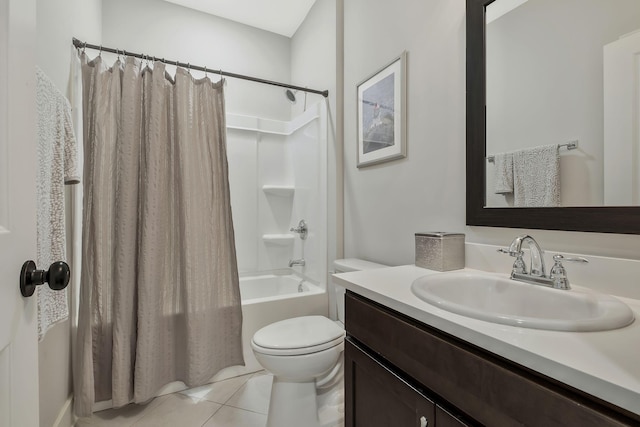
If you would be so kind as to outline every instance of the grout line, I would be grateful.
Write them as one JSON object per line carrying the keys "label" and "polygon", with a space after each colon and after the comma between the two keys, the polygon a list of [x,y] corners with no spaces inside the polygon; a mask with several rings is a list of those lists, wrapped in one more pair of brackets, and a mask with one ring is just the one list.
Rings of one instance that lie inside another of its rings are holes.
{"label": "grout line", "polygon": [[223,405],[226,405],[227,402],[232,399],[234,395],[238,393],[248,382],[253,376],[253,374],[247,374],[246,376],[247,378],[246,379],[223,403]]}
{"label": "grout line", "polygon": [[224,406],[235,409],[253,413],[266,416],[269,414],[252,410],[235,406],[226,404],[222,406]]}
{"label": "grout line", "polygon": [[225,381],[234,380],[241,377],[247,377],[245,381],[241,384],[234,391],[224,402],[220,402],[207,399],[206,395],[199,400],[205,400],[222,405],[223,405],[227,402],[246,384],[248,380],[252,378],[252,374],[243,374],[245,375],[241,375],[212,383],[212,385],[215,384],[221,383]]}
{"label": "grout line", "polygon": [[215,415],[216,414],[225,406],[223,405],[217,404],[220,405],[218,409],[215,410],[213,414],[211,414],[211,416],[205,420],[205,422],[200,426],[203,427],[208,423]]}

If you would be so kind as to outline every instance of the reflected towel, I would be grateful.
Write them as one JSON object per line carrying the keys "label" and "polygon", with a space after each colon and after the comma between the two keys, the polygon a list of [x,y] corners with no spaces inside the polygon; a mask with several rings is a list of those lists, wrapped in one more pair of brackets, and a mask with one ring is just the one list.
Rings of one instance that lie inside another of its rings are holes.
{"label": "reflected towel", "polygon": [[557,143],[519,151],[513,153],[514,202],[514,207],[555,207],[560,206],[560,162]]}
{"label": "reflected towel", "polygon": [[494,171],[495,175],[494,186],[494,192],[497,194],[508,194],[513,193],[514,188],[513,167],[513,153],[501,153],[494,155]]}

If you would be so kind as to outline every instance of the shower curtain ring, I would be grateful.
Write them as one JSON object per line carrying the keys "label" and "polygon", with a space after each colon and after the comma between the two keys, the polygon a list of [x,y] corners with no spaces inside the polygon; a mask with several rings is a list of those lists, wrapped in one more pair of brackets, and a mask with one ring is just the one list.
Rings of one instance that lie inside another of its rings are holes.
{"label": "shower curtain ring", "polygon": [[86,47],[87,45],[86,40],[83,44],[82,51],[83,55],[85,53]]}

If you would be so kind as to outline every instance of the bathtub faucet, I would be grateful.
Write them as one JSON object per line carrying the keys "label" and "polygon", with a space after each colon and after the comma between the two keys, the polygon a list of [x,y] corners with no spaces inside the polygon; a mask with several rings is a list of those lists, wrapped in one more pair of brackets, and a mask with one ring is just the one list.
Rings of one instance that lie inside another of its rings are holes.
{"label": "bathtub faucet", "polygon": [[289,267],[298,266],[305,266],[306,263],[304,259],[295,259],[289,261]]}

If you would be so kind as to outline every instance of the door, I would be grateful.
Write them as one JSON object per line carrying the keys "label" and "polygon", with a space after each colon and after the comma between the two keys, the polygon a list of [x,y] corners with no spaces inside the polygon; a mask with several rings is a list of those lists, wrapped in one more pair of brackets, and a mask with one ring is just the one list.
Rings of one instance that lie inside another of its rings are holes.
{"label": "door", "polygon": [[36,298],[23,298],[19,292],[18,279],[23,261],[36,258],[36,201],[35,170],[36,164],[35,119],[35,0],[0,0],[0,427],[35,427],[39,423],[37,329]]}
{"label": "door", "polygon": [[640,204],[640,30],[604,46],[604,201],[606,206],[636,206]]}

